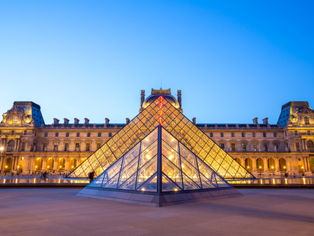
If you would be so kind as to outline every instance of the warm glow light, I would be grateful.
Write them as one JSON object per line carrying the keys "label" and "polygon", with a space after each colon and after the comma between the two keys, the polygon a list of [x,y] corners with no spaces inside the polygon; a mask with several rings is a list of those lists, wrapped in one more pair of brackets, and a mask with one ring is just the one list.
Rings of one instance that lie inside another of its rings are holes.
{"label": "warm glow light", "polygon": [[301,168],[304,169],[303,165]]}
{"label": "warm glow light", "polygon": [[263,167],[259,166],[260,169]]}
{"label": "warm glow light", "polygon": [[24,160],[24,157],[22,157],[21,160]]}
{"label": "warm glow light", "polygon": [[50,166],[47,167],[50,168]]}
{"label": "warm glow light", "polygon": [[145,188],[140,189],[143,191],[145,191]]}
{"label": "warm glow light", "polygon": [[37,166],[34,167],[37,168]]}
{"label": "warm glow light", "polygon": [[274,169],[274,166],[270,167],[273,169]]}
{"label": "warm glow light", "polygon": [[285,169],[286,169],[286,166],[282,167]]}
{"label": "warm glow light", "polygon": [[0,151],[3,151],[4,149],[4,147],[0,147]]}
{"label": "warm glow light", "polygon": [[20,166],[17,167],[20,168]]}
{"label": "warm glow light", "polygon": [[173,137],[171,141],[174,141],[175,139]]}
{"label": "warm glow light", "polygon": [[173,155],[172,155],[169,157],[170,161],[173,157]]}
{"label": "warm glow light", "polygon": [[74,166],[71,167],[74,168]]}
{"label": "warm glow light", "polygon": [[61,168],[63,166],[58,166]]}
{"label": "warm glow light", "polygon": [[147,160],[148,159],[150,159],[152,158],[148,155],[146,155]]}
{"label": "warm glow light", "polygon": [[184,168],[185,167],[182,163],[182,168]]}
{"label": "warm glow light", "polygon": [[175,187],[174,191],[178,191],[177,187],[176,189]]}
{"label": "warm glow light", "polygon": [[5,166],[5,168],[8,168],[8,166]]}
{"label": "warm glow light", "polygon": [[250,168],[248,165],[247,168]]}

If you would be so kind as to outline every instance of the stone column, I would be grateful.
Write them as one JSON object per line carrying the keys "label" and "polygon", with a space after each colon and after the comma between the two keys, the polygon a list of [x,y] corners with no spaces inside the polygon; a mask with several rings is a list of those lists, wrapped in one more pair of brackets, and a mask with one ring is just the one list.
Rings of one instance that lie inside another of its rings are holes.
{"label": "stone column", "polygon": [[54,159],[54,163],[53,170],[57,171],[58,169],[58,158],[52,158]]}
{"label": "stone column", "polygon": [[68,172],[69,170],[69,162],[70,158],[68,157],[69,158],[65,158],[65,171]]}
{"label": "stone column", "polygon": [[43,158],[43,163],[42,166],[43,164],[42,169],[44,172],[47,168],[47,157]]}
{"label": "stone column", "polygon": [[280,175],[279,159],[275,158],[274,157],[275,161],[275,173],[276,175]]}

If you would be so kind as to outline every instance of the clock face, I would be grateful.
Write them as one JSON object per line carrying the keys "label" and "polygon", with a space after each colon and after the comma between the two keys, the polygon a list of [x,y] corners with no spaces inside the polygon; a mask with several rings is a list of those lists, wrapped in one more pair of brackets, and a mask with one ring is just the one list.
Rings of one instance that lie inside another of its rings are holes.
{"label": "clock face", "polygon": [[297,114],[292,114],[290,118],[290,119],[292,123],[296,123],[298,120]]}

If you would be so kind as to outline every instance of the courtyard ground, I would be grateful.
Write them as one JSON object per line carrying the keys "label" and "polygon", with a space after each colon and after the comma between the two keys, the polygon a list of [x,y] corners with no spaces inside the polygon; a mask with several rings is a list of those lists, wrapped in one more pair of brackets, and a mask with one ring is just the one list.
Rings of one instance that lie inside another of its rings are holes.
{"label": "courtyard ground", "polygon": [[283,189],[242,189],[238,190],[245,196],[240,197],[212,200],[196,203],[191,203],[159,208],[149,207],[118,202],[74,196],[81,189],[46,189],[0,189],[0,236],[17,235],[21,236],[28,235],[32,236],[69,235],[129,235],[246,235],[254,236],[263,235],[291,235],[296,236],[305,235],[314,236],[314,190],[310,189],[287,190]]}

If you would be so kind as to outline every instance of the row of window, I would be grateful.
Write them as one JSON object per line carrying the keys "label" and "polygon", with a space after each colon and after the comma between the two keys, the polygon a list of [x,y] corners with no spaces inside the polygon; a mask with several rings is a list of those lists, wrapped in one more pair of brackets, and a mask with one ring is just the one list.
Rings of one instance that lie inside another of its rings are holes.
{"label": "row of window", "polygon": [[[246,152],[247,150],[247,144],[245,143],[241,143],[241,150],[242,152]],[[236,151],[236,145],[235,143],[231,143],[231,151],[234,152]],[[258,151],[257,144],[258,143],[253,143],[252,146],[253,151]],[[269,144],[265,143],[263,145],[263,151],[267,152],[268,150],[268,145]],[[274,144],[274,149],[277,150],[278,150],[279,146],[279,144],[277,143]],[[220,146],[224,151],[225,148],[225,143],[221,143]]]}
{"label": "row of window", "polygon": [[[220,134],[220,137],[224,137],[224,133],[222,131]],[[273,137],[277,137],[277,133],[275,131],[273,134]],[[246,137],[245,135],[247,134],[243,132],[241,134],[242,137]],[[252,134],[252,137],[256,137],[256,135],[254,131]],[[234,133],[232,131],[231,136],[231,137],[235,137]],[[266,132],[263,132],[263,137],[266,137]],[[213,137],[213,133],[210,133],[210,137]]]}
{"label": "row of window", "polygon": [[[11,131],[11,135],[15,135],[16,134],[15,131]],[[24,135],[27,135],[27,130],[24,130]],[[0,130],[0,135],[2,135],[2,130]]]}
{"label": "row of window", "polygon": [[[77,132],[76,135],[76,137],[80,137],[81,133],[80,135],[80,132]],[[55,135],[55,137],[59,137],[59,132],[56,132]],[[69,137],[70,133],[68,131],[66,134],[66,137]],[[91,135],[91,134],[89,131],[87,134],[87,137],[90,137]],[[47,137],[48,137],[48,132],[45,132],[44,136]],[[98,137],[101,137],[101,132],[99,132],[98,135]],[[110,131],[109,136],[110,137],[112,137],[112,133]]]}
{"label": "row of window", "polygon": [[[81,148],[80,143],[75,143],[75,151],[81,151]],[[58,143],[54,143],[53,150],[54,151],[59,151],[59,145]],[[90,143],[86,143],[85,150],[86,151],[91,151],[91,145]],[[69,143],[65,143],[64,146],[64,151],[69,151]],[[43,151],[47,151],[47,147],[48,145],[49,144],[45,143],[43,145]],[[97,148],[98,150],[101,146],[101,143],[97,143]]]}
{"label": "row of window", "polygon": [[[311,132],[309,131],[308,130],[306,134],[308,135],[311,135]],[[298,131],[295,131],[295,135],[298,135],[299,134]]]}

